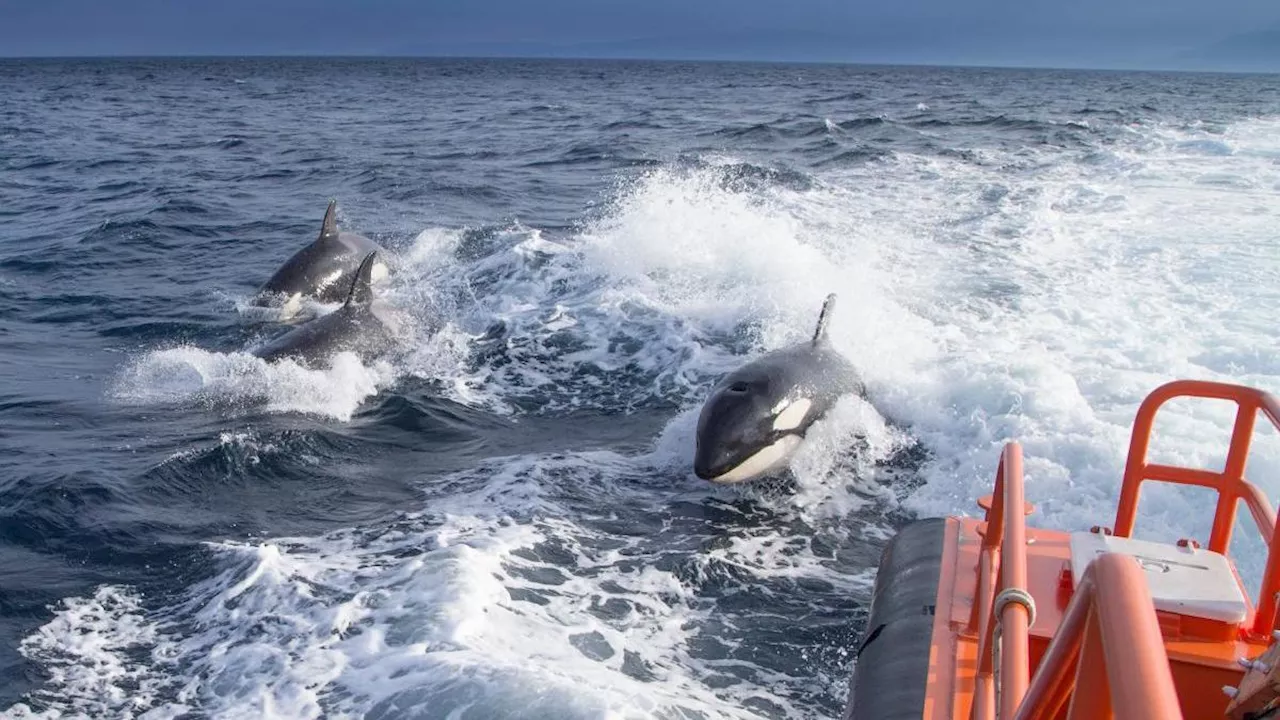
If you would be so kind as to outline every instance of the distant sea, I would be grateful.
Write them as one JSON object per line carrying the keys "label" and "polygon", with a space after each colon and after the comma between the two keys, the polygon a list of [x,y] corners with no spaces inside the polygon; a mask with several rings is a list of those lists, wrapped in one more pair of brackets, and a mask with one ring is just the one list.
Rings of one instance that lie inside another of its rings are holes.
{"label": "distant sea", "polygon": [[[609,61],[181,59],[173,60],[0,60],[0,707],[7,718],[833,718],[842,711],[880,552],[896,528],[918,516],[976,512],[1006,439],[1024,443],[1033,523],[1075,529],[1109,521],[1134,411],[1146,392],[1179,376],[1228,380],[1280,392],[1280,79],[1275,76]],[[807,337],[826,293],[839,293],[832,338],[867,380],[868,398],[848,398],[816,427],[783,477],[745,487],[714,487],[691,474],[692,434],[700,404],[716,378],[762,352]],[[282,261],[316,237],[328,199],[337,198],[341,226],[381,242],[401,265],[380,293],[422,328],[391,358],[367,363],[343,354],[327,369],[264,363],[246,352],[283,329],[246,300]],[[1162,420],[1159,451],[1182,462],[1220,463],[1228,415],[1186,405]],[[1156,539],[1208,535],[1203,500],[1196,494],[1144,493],[1140,531]],[[1268,434],[1249,470],[1274,498],[1280,495],[1280,438]],[[1244,541],[1240,567],[1255,578],[1263,551]]]}

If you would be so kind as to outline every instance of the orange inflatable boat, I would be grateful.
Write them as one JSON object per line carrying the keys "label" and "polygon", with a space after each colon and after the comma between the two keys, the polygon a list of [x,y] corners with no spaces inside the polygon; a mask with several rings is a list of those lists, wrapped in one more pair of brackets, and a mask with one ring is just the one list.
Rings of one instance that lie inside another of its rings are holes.
{"label": "orange inflatable boat", "polygon": [[[993,494],[977,501],[985,516],[921,519],[898,532],[882,554],[866,634],[859,648],[844,717],[848,720],[947,719],[995,720],[1068,718],[1280,720],[1280,634],[1277,630],[1277,595],[1280,591],[1280,540],[1275,539],[1276,515],[1264,493],[1244,478],[1251,440],[1259,414],[1280,429],[1280,404],[1274,396],[1249,387],[1201,381],[1176,381],[1158,388],[1141,403],[1135,422],[1113,525],[1075,533],[1026,527],[1024,517],[1034,511],[1024,500],[1021,447],[1015,442],[1006,444],[996,472]],[[1222,470],[1176,467],[1147,461],[1154,416],[1163,404],[1178,396],[1232,401],[1238,406],[1229,450]],[[1133,538],[1142,484],[1154,482],[1201,486],[1218,492],[1208,546],[1189,538],[1168,545]],[[1251,599],[1228,551],[1238,507],[1243,500],[1269,551],[1257,597]]]}

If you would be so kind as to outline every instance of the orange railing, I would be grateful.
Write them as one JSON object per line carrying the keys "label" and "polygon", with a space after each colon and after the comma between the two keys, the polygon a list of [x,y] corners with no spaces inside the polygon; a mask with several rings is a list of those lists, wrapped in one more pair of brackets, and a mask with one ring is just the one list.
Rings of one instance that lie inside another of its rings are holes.
{"label": "orange railing", "polygon": [[[1010,589],[1026,592],[1026,549],[1025,506],[1021,447],[1016,441],[1005,445],[998,467],[994,491],[988,508],[979,565],[978,601],[975,605],[975,617],[971,618],[971,628],[976,622],[980,639],[978,672],[976,677],[972,718],[976,720],[992,720],[996,715],[996,693],[995,664],[993,655],[995,618],[994,605],[996,597]],[[1028,642],[1030,608],[1022,604],[1012,602],[1003,604],[998,618],[1001,627],[999,717],[1010,718],[1027,687],[1029,671]]]}
{"label": "orange railing", "polygon": [[1002,716],[1022,720],[1051,720],[1069,701],[1067,720],[1090,720],[1115,717],[1178,720],[1183,718],[1145,574],[1134,558],[1118,553],[1104,553],[1091,561],[1072,597],[1062,621],[1015,715]]}
{"label": "orange railing", "polygon": [[[1029,631],[1033,602],[1027,592],[1025,505],[1021,446],[1009,441],[1001,456],[993,496],[982,501],[987,510],[979,561],[979,588],[970,627],[976,625],[980,642],[971,719],[975,720],[1053,718],[1070,698],[1069,719],[1109,717],[1113,706],[1124,717],[1153,717],[1182,720],[1150,593],[1141,569],[1131,557],[1106,553],[1089,565],[1033,681],[1029,681]],[[1077,656],[1081,656],[1074,677],[1069,673]],[[998,678],[994,655],[999,650]],[[994,635],[998,617],[1001,637]]]}
{"label": "orange railing", "polygon": [[[979,562],[978,593],[969,625],[979,636],[979,662],[970,717],[974,720],[1053,718],[1070,702],[1068,718],[1110,717],[1113,709],[1123,717],[1182,718],[1152,598],[1142,571],[1132,557],[1106,552],[1089,564],[1033,679],[1029,681],[1029,631],[1034,605],[1026,591],[1026,528],[1021,446],[1009,441],[1001,456],[993,495],[980,501],[986,512]],[[1262,412],[1280,430],[1280,402],[1267,393],[1246,387],[1203,381],[1176,381],[1157,388],[1142,403],[1135,421],[1114,531],[1115,535],[1130,537],[1135,523],[1141,483],[1148,480],[1195,485],[1217,490],[1219,495],[1209,549],[1226,555],[1238,502],[1243,498],[1270,548],[1252,631],[1269,634],[1274,627],[1280,580],[1280,539],[1276,535],[1276,518],[1265,495],[1243,477],[1257,413]],[[1174,397],[1200,397],[1235,401],[1238,406],[1231,443],[1222,473],[1145,462],[1155,415],[1160,406]]]}
{"label": "orange railing", "polygon": [[[1217,491],[1219,496],[1208,546],[1210,550],[1227,556],[1239,499],[1245,501],[1269,550],[1252,627],[1254,633],[1268,635],[1274,629],[1277,604],[1276,594],[1280,591],[1280,554],[1275,533],[1275,515],[1264,493],[1243,477],[1257,415],[1261,411],[1280,431],[1280,404],[1274,396],[1254,388],[1207,381],[1182,380],[1168,383],[1156,389],[1141,404],[1134,425],[1129,452],[1114,528],[1115,536],[1131,537],[1136,520],[1141,484],[1148,480],[1206,487]],[[1219,472],[1171,466],[1146,462],[1152,428],[1157,410],[1165,403],[1177,397],[1195,397],[1233,401],[1238,405],[1229,449],[1223,470]]]}

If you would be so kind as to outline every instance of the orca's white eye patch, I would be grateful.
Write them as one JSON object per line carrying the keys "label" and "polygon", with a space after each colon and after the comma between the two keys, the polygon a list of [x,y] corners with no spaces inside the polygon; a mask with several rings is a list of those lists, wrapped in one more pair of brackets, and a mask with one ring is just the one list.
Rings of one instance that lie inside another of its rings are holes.
{"label": "orca's white eye patch", "polygon": [[774,431],[786,431],[795,429],[800,426],[808,414],[813,403],[808,399],[802,398],[794,401],[775,417],[773,427]]}

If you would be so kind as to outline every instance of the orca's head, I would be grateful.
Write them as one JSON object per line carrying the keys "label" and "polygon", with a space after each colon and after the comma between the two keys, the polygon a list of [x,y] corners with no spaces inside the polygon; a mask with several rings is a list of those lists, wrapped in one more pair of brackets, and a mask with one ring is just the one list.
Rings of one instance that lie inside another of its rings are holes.
{"label": "orca's head", "polygon": [[694,471],[699,478],[719,483],[736,483],[755,479],[778,469],[788,460],[803,438],[803,434],[812,420],[810,416],[813,403],[799,388],[788,386],[770,372],[754,372],[748,367],[730,375],[715,387],[702,409],[697,425]]}

